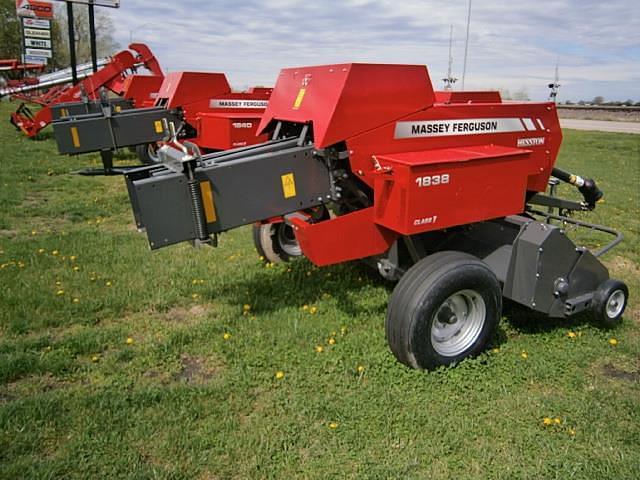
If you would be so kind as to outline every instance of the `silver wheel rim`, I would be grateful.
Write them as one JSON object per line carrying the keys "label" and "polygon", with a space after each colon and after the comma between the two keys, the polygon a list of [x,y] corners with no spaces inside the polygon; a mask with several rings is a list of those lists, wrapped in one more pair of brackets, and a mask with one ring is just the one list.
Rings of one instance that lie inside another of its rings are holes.
{"label": "silver wheel rim", "polygon": [[434,315],[431,328],[431,343],[435,351],[441,356],[450,357],[460,355],[469,349],[477,341],[485,322],[487,309],[484,300],[480,294],[473,290],[462,290],[448,297],[440,306]]}
{"label": "silver wheel rim", "polygon": [[277,231],[277,238],[278,244],[283,252],[292,257],[294,257],[302,255],[301,247],[299,245],[297,241],[292,227],[285,224],[281,224],[276,227]]}
{"label": "silver wheel rim", "polygon": [[625,293],[621,290],[616,290],[610,295],[606,305],[606,313],[609,318],[615,318],[620,315],[624,307],[625,301]]}

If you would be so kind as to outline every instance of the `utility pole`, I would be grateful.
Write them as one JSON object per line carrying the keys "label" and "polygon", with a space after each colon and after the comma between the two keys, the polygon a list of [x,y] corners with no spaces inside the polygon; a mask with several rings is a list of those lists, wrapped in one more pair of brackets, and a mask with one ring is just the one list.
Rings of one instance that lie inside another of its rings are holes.
{"label": "utility pole", "polygon": [[447,77],[442,80],[445,84],[445,90],[449,90],[452,89],[453,85],[458,79],[452,76],[452,65],[453,61],[452,52],[453,25],[450,25],[449,53],[449,57],[448,70]]}
{"label": "utility pole", "polygon": [[462,82],[461,89],[464,90],[465,88],[465,82],[467,62],[468,47],[469,39],[470,24],[471,12],[471,6],[472,0],[469,0],[468,9],[467,23],[466,30],[466,35],[464,55]]}
{"label": "utility pole", "polygon": [[555,68],[555,73],[554,82],[549,84],[548,83],[548,88],[550,88],[549,100],[555,102],[556,102],[556,99],[560,85],[559,82],[559,78],[558,63],[557,61]]}

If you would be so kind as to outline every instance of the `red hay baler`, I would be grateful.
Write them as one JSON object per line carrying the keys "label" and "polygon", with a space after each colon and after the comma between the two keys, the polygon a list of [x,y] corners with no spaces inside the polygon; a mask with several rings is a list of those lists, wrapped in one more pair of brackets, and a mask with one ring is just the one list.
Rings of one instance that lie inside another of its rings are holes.
{"label": "red hay baler", "polygon": [[[258,249],[274,262],[302,254],[319,267],[359,259],[374,265],[385,279],[399,280],[392,294],[386,318],[386,333],[390,348],[399,361],[414,368],[431,368],[454,363],[483,351],[500,321],[503,297],[553,317],[567,317],[588,310],[609,327],[619,322],[627,303],[628,288],[610,276],[598,258],[622,240],[621,235],[610,229],[573,219],[567,213],[592,210],[602,195],[595,182],[554,168],[562,137],[554,103],[503,103],[496,92],[434,92],[425,66],[341,64],[282,70],[258,130],[271,139],[254,146],[205,155],[186,143],[181,151],[163,147],[158,154],[163,165],[136,169],[125,176],[137,227],[145,228],[152,250],[182,241],[216,245],[218,233],[253,222]],[[564,228],[568,224],[597,230],[616,236],[609,244],[594,253],[573,243]],[[552,177],[577,186],[585,201],[564,200],[544,193]]]}

